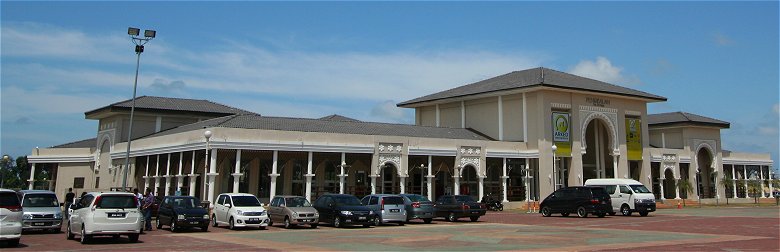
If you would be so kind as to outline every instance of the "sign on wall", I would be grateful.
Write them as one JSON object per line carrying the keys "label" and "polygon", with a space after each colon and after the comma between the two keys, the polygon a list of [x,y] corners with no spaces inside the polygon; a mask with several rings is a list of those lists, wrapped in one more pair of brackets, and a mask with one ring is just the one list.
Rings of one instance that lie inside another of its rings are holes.
{"label": "sign on wall", "polygon": [[642,153],[641,130],[641,120],[636,118],[626,118],[626,143],[628,151],[628,160],[642,160]]}
{"label": "sign on wall", "polygon": [[571,133],[570,114],[567,112],[553,112],[552,115],[553,137],[553,142],[557,147],[556,156],[571,156]]}

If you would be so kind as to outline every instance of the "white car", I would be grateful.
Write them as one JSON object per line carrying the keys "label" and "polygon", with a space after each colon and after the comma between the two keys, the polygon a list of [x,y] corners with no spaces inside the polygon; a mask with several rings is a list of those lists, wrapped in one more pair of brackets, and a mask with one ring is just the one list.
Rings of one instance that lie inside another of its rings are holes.
{"label": "white car", "polygon": [[216,227],[221,224],[228,225],[231,230],[237,227],[257,227],[264,230],[269,225],[270,220],[266,211],[255,195],[244,193],[223,193],[218,196],[212,215],[212,226]]}
{"label": "white car", "polygon": [[143,216],[139,209],[135,194],[120,192],[94,192],[87,194],[79,199],[71,208],[72,212],[68,220],[66,234],[68,239],[74,239],[75,235],[79,234],[81,243],[87,243],[94,236],[111,236],[116,239],[121,235],[127,235],[131,242],[137,242],[143,226],[142,225]]}
{"label": "white car", "polygon": [[22,231],[23,209],[16,193],[12,190],[0,188],[0,241],[5,241],[11,247],[17,247],[20,240]]}

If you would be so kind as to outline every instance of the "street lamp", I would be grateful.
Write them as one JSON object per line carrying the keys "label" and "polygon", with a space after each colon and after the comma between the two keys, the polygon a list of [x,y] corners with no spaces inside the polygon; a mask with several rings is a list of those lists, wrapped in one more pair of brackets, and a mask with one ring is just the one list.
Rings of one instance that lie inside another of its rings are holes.
{"label": "street lamp", "polygon": [[551,148],[552,148],[553,159],[552,174],[553,184],[554,190],[557,190],[557,182],[556,165],[556,153],[558,148],[554,143]]}
{"label": "street lamp", "polygon": [[3,159],[5,162],[4,166],[2,167],[2,171],[0,171],[0,188],[3,188],[4,186],[5,175],[6,171],[8,168],[9,163],[11,159],[10,156],[6,155],[3,155]]}
{"label": "street lamp", "polygon": [[123,177],[122,188],[125,189],[127,188],[127,178],[129,170],[129,158],[130,146],[132,138],[133,119],[134,115],[135,103],[137,86],[139,69],[140,65],[140,56],[144,49],[144,45],[152,39],[156,37],[156,31],[152,30],[144,30],[144,37],[139,37],[140,29],[132,27],[128,27],[128,35],[130,35],[131,40],[135,45],[135,51],[137,55],[137,62],[136,67],[131,109],[128,130],[128,135],[126,152],[125,159],[125,169]]}
{"label": "street lamp", "polygon": [[209,142],[211,135],[212,137],[212,132],[208,130],[204,132],[204,136],[206,140],[205,159],[204,164],[205,162],[204,171],[204,183],[203,192],[204,194],[203,199],[205,200],[207,197],[207,190],[206,186],[208,186],[207,179],[209,171],[209,167],[210,159],[209,161],[210,141]]}
{"label": "street lamp", "polygon": [[700,208],[701,206],[701,192],[699,184],[700,170],[698,169],[696,169],[696,176],[695,181],[696,179],[697,198],[699,206]]}

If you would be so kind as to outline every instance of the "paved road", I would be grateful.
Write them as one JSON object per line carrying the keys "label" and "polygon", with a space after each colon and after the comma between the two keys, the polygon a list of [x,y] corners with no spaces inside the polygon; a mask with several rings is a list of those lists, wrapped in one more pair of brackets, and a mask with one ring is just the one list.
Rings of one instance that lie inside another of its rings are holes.
{"label": "paved road", "polygon": [[600,251],[625,251],[629,249],[644,251],[743,251],[747,250],[766,251],[780,251],[780,207],[744,207],[740,208],[706,208],[664,209],[644,217],[609,216],[605,218],[543,217],[539,214],[528,214],[517,211],[491,212],[477,222],[463,221],[452,223],[438,220],[431,224],[413,223],[402,227],[392,225],[368,228],[352,228],[338,229],[328,226],[321,226],[315,230],[306,228],[284,229],[280,227],[272,227],[267,230],[242,230],[232,231],[225,228],[210,228],[208,232],[195,231],[172,233],[166,229],[148,232],[142,236],[139,243],[130,243],[126,239],[96,238],[92,244],[83,245],[75,241],[66,241],[64,233],[25,233],[19,248],[3,248],[4,251],[97,250],[147,251],[156,250],[206,250],[217,251],[238,250],[242,251],[297,250],[367,250],[398,251],[421,250],[441,251],[510,250]]}

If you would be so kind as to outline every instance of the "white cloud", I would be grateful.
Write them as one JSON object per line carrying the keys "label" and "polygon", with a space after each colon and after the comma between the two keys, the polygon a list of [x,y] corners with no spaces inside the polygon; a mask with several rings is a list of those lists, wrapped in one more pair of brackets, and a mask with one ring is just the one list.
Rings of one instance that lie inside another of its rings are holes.
{"label": "white cloud", "polygon": [[713,39],[714,38],[716,44],[720,46],[726,46],[734,44],[734,42],[731,38],[720,32],[718,32],[713,35]]}
{"label": "white cloud", "polygon": [[773,111],[775,116],[780,116],[780,103],[777,103],[773,105],[772,110]]}
{"label": "white cloud", "polygon": [[387,100],[378,104],[372,108],[371,115],[380,120],[378,121],[401,123],[411,123],[412,119],[409,114],[410,110],[397,107],[395,102],[391,100]]}
{"label": "white cloud", "polygon": [[613,84],[628,84],[639,83],[635,78],[627,78],[622,75],[623,68],[613,65],[606,57],[598,56],[595,61],[585,60],[580,61],[579,63],[569,70],[569,73]]}
{"label": "white cloud", "polygon": [[[15,87],[2,87],[2,118],[3,122],[15,122],[20,118],[26,118],[27,122],[39,121],[46,117],[54,115],[70,114],[77,115],[115,102],[128,98],[109,94],[60,94],[46,90],[28,90]],[[84,120],[82,116],[74,120]]]}

